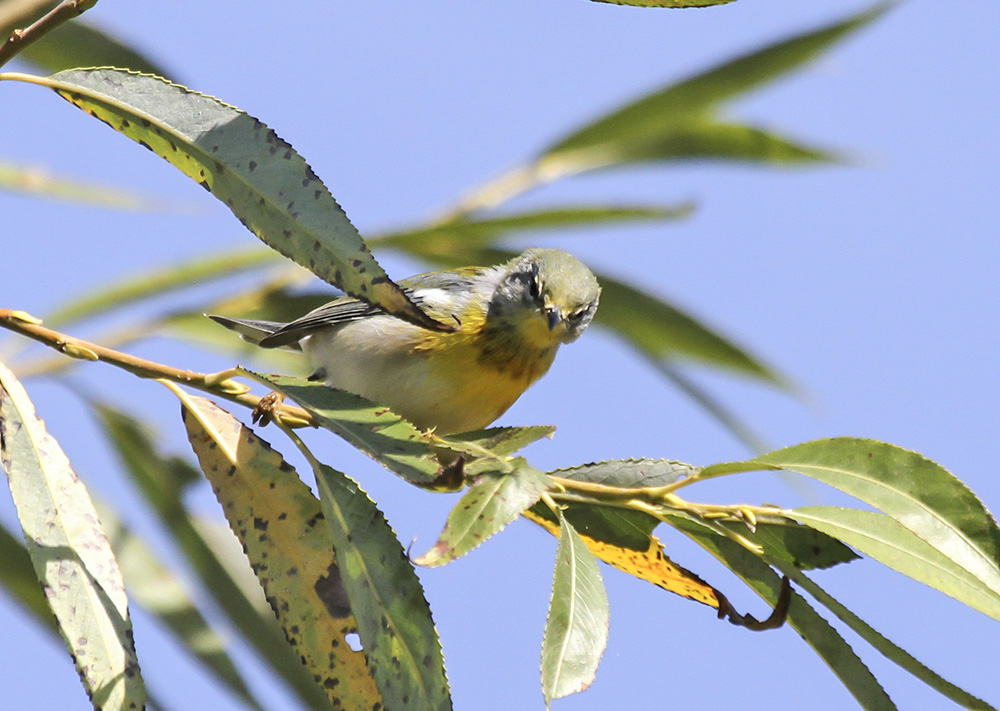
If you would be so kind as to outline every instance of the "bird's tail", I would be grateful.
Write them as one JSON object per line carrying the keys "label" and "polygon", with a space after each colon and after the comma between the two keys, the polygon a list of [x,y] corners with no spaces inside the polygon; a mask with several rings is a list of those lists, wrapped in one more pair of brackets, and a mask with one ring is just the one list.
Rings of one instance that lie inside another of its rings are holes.
{"label": "bird's tail", "polygon": [[[282,328],[286,324],[279,322],[245,319],[239,319],[210,314],[205,314],[212,320],[239,334],[242,339],[256,345],[261,345],[261,341]],[[263,347],[275,347],[270,344]]]}

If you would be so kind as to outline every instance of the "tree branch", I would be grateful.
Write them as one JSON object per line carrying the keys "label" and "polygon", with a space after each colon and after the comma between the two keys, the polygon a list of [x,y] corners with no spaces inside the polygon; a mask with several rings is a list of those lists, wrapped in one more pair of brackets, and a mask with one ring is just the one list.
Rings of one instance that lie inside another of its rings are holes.
{"label": "tree branch", "polygon": [[78,16],[95,5],[98,0],[65,0],[25,29],[15,29],[0,48],[0,66],[4,65],[25,48],[62,24]]}
{"label": "tree branch", "polygon": [[[248,387],[231,379],[235,371],[211,374],[178,369],[75,338],[43,326],[42,321],[22,311],[0,309],[0,326],[41,343],[69,357],[84,360],[105,362],[143,378],[172,381],[256,410],[262,398],[248,392]],[[312,416],[303,409],[282,404],[276,411],[290,426],[316,426]]]}

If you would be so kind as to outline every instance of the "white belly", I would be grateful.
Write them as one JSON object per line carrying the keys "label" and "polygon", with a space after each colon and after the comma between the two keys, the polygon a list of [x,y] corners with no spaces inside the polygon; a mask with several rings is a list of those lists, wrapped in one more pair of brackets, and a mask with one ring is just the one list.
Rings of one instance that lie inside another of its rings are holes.
{"label": "white belly", "polygon": [[435,359],[436,367],[431,368],[426,351],[415,350],[415,345],[428,336],[426,331],[391,317],[383,316],[350,323],[338,329],[314,334],[303,341],[303,348],[313,367],[326,371],[326,385],[354,393],[387,407],[423,429],[435,429],[440,435],[484,428],[505,412],[534,380],[546,371],[552,360],[549,356],[536,374],[514,378],[479,364],[475,355],[459,346],[449,349],[444,361]]}

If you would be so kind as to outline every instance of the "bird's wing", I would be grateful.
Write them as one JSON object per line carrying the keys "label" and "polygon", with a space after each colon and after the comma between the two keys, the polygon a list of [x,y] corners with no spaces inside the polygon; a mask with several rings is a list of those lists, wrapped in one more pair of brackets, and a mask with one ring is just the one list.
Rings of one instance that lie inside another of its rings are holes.
{"label": "bird's wing", "polygon": [[[355,298],[344,295],[286,324],[211,316],[214,320],[240,333],[244,338],[265,348],[296,347],[300,340],[315,330],[363,319],[385,313],[382,309]],[[472,280],[483,271],[478,268],[467,268],[455,271],[435,272],[416,275],[398,282],[408,297],[419,306],[425,301],[421,293],[430,290],[449,292],[463,297],[471,288]],[[432,317],[441,318],[447,316],[434,306],[438,303],[436,299],[434,304],[425,304]]]}
{"label": "bird's wing", "polygon": [[284,324],[260,341],[259,345],[269,348],[285,346],[295,343],[315,330],[365,318],[383,312],[379,309],[352,297],[341,297],[318,308],[289,323]]}

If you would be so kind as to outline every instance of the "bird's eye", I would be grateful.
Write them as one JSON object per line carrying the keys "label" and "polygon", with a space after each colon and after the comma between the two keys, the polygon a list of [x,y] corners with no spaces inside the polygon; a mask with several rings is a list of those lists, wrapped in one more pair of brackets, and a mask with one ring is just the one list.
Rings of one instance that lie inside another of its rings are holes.
{"label": "bird's eye", "polygon": [[539,280],[537,274],[529,274],[529,280],[528,284],[529,288],[529,292],[532,298],[536,300],[540,298],[540,289]]}
{"label": "bird's eye", "polygon": [[577,322],[581,321],[588,311],[587,307],[573,312],[568,317],[570,321]]}

